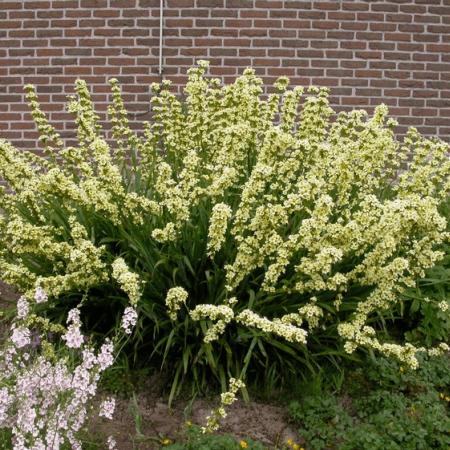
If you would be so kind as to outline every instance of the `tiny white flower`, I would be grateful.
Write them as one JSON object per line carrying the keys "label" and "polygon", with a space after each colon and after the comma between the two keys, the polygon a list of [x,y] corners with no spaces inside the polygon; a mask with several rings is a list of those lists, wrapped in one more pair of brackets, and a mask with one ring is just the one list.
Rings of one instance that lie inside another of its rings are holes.
{"label": "tiny white flower", "polygon": [[44,303],[48,300],[48,296],[44,290],[39,286],[38,286],[35,291],[34,298],[37,304],[38,303]]}
{"label": "tiny white flower", "polygon": [[124,313],[122,319],[121,327],[123,328],[126,334],[131,334],[132,329],[135,325],[137,320],[138,315],[134,307],[128,307],[124,309]]}
{"label": "tiny white flower", "polygon": [[102,417],[112,420],[115,408],[115,399],[111,397],[111,398],[108,399],[103,401],[100,406],[99,416]]}
{"label": "tiny white flower", "polygon": [[17,306],[17,316],[19,319],[23,319],[28,315],[29,311],[29,305],[27,299],[23,296],[22,296],[18,299]]}
{"label": "tiny white flower", "polygon": [[31,334],[29,329],[25,327],[14,327],[13,332],[11,338],[12,341],[17,348],[21,348],[25,346],[30,344],[31,340]]}
{"label": "tiny white flower", "polygon": [[116,441],[113,436],[109,436],[107,439],[108,450],[112,450],[116,449],[116,445],[117,445]]}

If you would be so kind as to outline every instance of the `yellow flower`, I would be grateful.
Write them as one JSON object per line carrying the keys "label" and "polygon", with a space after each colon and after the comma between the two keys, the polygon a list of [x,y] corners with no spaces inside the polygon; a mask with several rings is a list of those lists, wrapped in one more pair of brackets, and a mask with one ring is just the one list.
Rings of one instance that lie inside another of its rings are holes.
{"label": "yellow flower", "polygon": [[170,439],[166,438],[162,440],[161,443],[162,445],[166,446],[171,444],[173,442]]}
{"label": "yellow flower", "polygon": [[243,448],[248,448],[248,444],[245,440],[241,440],[239,443],[240,447]]}
{"label": "yellow flower", "polygon": [[295,442],[291,439],[288,439],[286,442],[288,446],[292,446],[294,443]]}
{"label": "yellow flower", "polygon": [[185,424],[187,427],[191,427],[192,426],[192,422],[190,421],[186,421]]}

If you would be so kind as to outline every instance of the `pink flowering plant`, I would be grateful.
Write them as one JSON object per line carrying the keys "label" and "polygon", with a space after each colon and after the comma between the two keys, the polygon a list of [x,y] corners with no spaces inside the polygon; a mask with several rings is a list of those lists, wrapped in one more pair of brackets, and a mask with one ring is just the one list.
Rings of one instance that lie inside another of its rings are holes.
{"label": "pink flowering plant", "polygon": [[[110,397],[101,402],[99,409],[93,407],[102,373],[113,364],[115,350],[136,322],[137,316],[129,311],[124,317],[126,324],[126,330],[120,329],[113,339],[106,339],[97,351],[81,330],[80,308],[75,308],[69,311],[65,327],[51,322],[43,317],[33,313],[37,303],[47,302],[47,295],[39,286],[31,299],[23,296],[18,300],[16,318],[12,321],[10,336],[0,353],[0,428],[9,436],[13,450],[56,450],[65,448],[82,449],[80,435],[92,413],[111,420],[114,413],[115,399]],[[115,440],[111,435],[107,441],[107,449],[115,448]]]}

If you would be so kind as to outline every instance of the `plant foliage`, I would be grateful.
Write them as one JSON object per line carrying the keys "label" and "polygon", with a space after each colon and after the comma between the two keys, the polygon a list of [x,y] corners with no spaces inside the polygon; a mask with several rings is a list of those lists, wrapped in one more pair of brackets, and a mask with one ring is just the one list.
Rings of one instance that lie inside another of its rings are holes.
{"label": "plant foliage", "polygon": [[26,86],[27,96],[47,158],[17,149],[0,139],[0,173],[7,184],[0,199],[4,213],[0,223],[0,267],[3,279],[29,294],[39,287],[48,293],[47,315],[59,319],[82,300],[83,322],[89,330],[108,335],[118,325],[124,305],[135,305],[140,318],[127,350],[131,360],[162,365],[173,373],[171,399],[187,376],[202,388],[212,376],[225,388],[229,376],[281,382],[288,374],[317,369],[321,358],[335,359],[360,347],[373,349],[415,368],[417,351],[437,353],[448,348],[437,341],[432,349],[385,340],[384,323],[403,300],[402,294],[444,256],[441,246],[448,240],[447,221],[439,209],[448,197],[450,164],[448,143],[424,138],[413,128],[401,143],[394,134],[395,121],[387,118],[387,106],[378,106],[371,117],[361,110],[339,113],[333,122],[326,89],[289,89],[286,77],[279,78],[268,98],[263,96],[262,80],[249,68],[233,84],[222,86],[217,79],[206,77],[207,63],[203,61],[189,71],[184,101],[170,91],[170,82],[152,85],[152,121],[145,124],[143,137],[131,130],[117,80],[111,80],[112,102],[109,108],[113,143],[105,139],[85,81],[78,80],[67,107],[76,119],[78,146],[66,147],[41,110],[33,86]]}

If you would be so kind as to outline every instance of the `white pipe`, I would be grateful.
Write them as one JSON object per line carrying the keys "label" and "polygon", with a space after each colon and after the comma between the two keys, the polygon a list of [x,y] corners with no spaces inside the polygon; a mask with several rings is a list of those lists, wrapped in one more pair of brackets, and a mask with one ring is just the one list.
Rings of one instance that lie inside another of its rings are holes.
{"label": "white pipe", "polygon": [[159,45],[159,75],[162,76],[163,70],[162,56],[162,52],[163,44],[162,46],[163,36],[163,16],[164,0],[160,0],[160,24]]}

